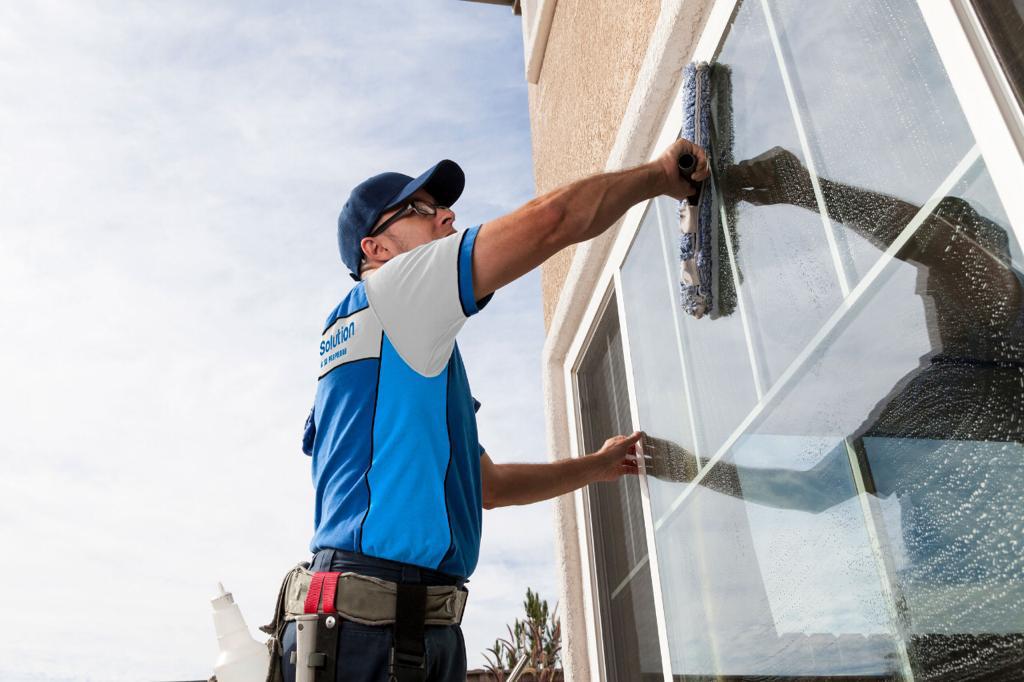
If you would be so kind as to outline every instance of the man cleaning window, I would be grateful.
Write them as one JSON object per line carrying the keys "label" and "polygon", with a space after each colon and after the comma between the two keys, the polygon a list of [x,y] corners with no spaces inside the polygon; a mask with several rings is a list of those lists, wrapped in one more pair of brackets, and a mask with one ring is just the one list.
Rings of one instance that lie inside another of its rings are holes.
{"label": "man cleaning window", "polygon": [[655,160],[630,170],[593,175],[539,197],[504,217],[457,233],[452,206],[464,190],[465,176],[458,164],[445,159],[416,178],[388,171],[365,180],[352,191],[338,218],[338,242],[342,260],[358,282],[327,317],[319,345],[319,383],[303,439],[303,450],[311,456],[315,502],[312,564],[303,581],[281,591],[290,614],[309,613],[300,631],[294,621],[285,626],[280,644],[284,680],[342,680],[453,681],[466,679],[466,651],[460,624],[468,593],[463,586],[477,564],[483,508],[527,504],[559,496],[596,481],[611,481],[636,471],[634,448],[641,434],[614,436],[595,454],[543,464],[497,464],[478,442],[475,413],[480,404],[473,398],[455,338],[467,319],[484,308],[494,292],[534,269],[559,250],[602,234],[633,205],[663,194],[682,199],[695,191],[677,168],[681,154],[696,156],[695,183],[708,176],[703,150],[680,139]]}

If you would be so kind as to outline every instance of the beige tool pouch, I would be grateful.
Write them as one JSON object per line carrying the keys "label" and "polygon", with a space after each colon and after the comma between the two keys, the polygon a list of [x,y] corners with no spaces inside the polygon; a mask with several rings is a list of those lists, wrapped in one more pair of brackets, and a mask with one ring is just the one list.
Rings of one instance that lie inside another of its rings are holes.
{"label": "beige tool pouch", "polygon": [[[341,617],[366,625],[387,625],[394,623],[397,588],[395,583],[368,576],[345,572],[339,579],[334,606]],[[311,584],[313,573],[307,569],[309,564],[303,562],[294,567],[285,577],[279,591],[273,621],[259,629],[270,636],[267,643],[272,656],[266,682],[283,682],[283,672],[281,668],[282,642],[285,625],[304,612],[305,600]],[[452,586],[429,586],[427,590],[425,625],[445,625],[460,624],[469,591]]]}
{"label": "beige tool pouch", "polygon": [[[374,577],[346,572],[339,576],[334,607],[342,618],[366,625],[386,625],[394,623],[397,587],[395,583]],[[453,586],[428,586],[427,593],[425,625],[452,625],[461,623],[468,594],[467,590]],[[290,572],[286,580],[284,603],[285,619],[289,621],[304,613],[304,604],[314,573],[300,566]]]}

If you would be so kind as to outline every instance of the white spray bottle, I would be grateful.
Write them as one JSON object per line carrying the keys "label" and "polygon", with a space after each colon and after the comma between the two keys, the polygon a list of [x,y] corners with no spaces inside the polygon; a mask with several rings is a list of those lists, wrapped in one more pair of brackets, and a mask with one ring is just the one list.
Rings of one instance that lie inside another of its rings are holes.
{"label": "white spray bottle", "polygon": [[232,594],[225,591],[222,584],[218,583],[219,595],[212,600],[214,624],[220,650],[215,666],[215,672],[218,682],[263,682],[266,678],[270,661],[268,648],[251,636],[238,605],[234,603]]}

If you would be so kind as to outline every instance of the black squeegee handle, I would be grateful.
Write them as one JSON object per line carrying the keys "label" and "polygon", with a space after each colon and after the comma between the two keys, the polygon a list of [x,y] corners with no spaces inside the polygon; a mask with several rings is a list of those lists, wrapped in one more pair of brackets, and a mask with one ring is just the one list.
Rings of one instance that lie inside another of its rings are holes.
{"label": "black squeegee handle", "polygon": [[697,160],[694,155],[687,153],[682,153],[678,160],[678,167],[683,178],[695,189],[695,193],[687,198],[687,202],[694,207],[698,204],[700,193],[702,183],[692,180],[691,176],[696,168]]}

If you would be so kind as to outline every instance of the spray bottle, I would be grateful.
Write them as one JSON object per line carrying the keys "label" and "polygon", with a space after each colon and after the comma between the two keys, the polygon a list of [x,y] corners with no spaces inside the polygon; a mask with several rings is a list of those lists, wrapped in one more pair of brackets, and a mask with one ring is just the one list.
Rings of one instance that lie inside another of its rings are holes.
{"label": "spray bottle", "polygon": [[269,649],[251,636],[238,605],[234,603],[232,594],[225,591],[222,584],[218,583],[219,595],[212,600],[214,624],[220,650],[215,666],[215,674],[218,682],[260,682],[266,678],[270,662]]}

